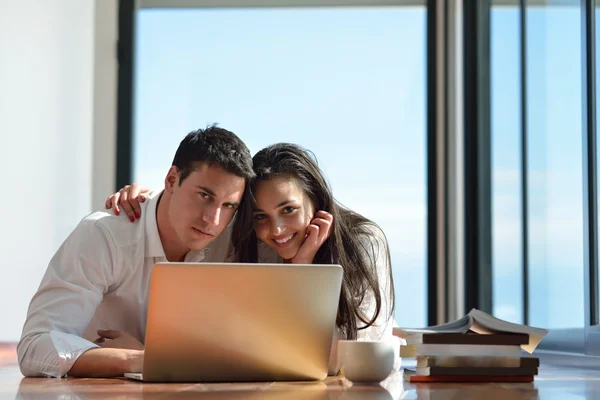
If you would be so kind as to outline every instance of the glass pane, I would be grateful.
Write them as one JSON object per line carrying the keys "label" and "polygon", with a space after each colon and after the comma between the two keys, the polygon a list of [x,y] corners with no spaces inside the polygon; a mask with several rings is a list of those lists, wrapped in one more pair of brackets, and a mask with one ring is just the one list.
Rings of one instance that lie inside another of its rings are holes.
{"label": "glass pane", "polygon": [[581,12],[579,1],[572,0],[544,6],[532,4],[527,6],[528,154],[528,172],[529,252],[530,280],[529,284],[530,324],[550,328],[580,327],[584,325],[584,299],[582,207],[582,102]]}
{"label": "glass pane", "polygon": [[137,53],[134,181],[160,188],[178,143],[185,133],[214,122],[239,134],[253,152],[275,142],[289,141],[301,144],[314,152],[333,187],[337,199],[347,206],[379,223],[390,241],[396,292],[396,318],[399,325],[424,326],[426,321],[426,131],[425,96],[426,50],[425,7],[308,8],[286,9],[155,9],[139,11]]}
{"label": "glass pane", "polygon": [[490,20],[491,93],[492,189],[492,239],[493,313],[496,317],[517,323],[523,323],[522,223],[521,192],[521,98],[520,87],[521,83],[520,70],[520,12],[518,6],[492,5]]}

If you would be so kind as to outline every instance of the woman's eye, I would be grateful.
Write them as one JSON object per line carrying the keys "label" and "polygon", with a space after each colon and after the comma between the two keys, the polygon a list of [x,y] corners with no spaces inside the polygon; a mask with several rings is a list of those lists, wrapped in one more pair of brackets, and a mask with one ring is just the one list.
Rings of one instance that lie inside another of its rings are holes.
{"label": "woman's eye", "polygon": [[296,210],[296,208],[291,206],[288,206],[283,209],[283,211],[286,215],[287,214],[291,213]]}
{"label": "woman's eye", "polygon": [[204,192],[200,192],[199,194],[202,198],[207,199],[211,196],[209,194]]}
{"label": "woman's eye", "polygon": [[255,214],[254,217],[255,220],[258,221],[264,220],[266,217],[266,215],[264,214]]}

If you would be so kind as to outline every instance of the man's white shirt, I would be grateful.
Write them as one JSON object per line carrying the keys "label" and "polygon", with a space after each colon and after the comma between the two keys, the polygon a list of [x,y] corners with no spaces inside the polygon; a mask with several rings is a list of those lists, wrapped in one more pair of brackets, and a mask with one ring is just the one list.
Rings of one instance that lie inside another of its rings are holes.
{"label": "man's white shirt", "polygon": [[[127,332],[144,344],[150,272],[154,264],[166,260],[157,227],[156,210],[160,196],[156,195],[141,204],[141,218],[133,224],[124,212],[117,216],[110,211],[94,212],[84,218],[64,242],[51,260],[38,290],[31,301],[18,350],[19,363],[22,373],[27,376],[41,376],[62,377],[69,371],[79,356],[89,349],[99,347],[92,342],[98,337],[97,329],[109,329]],[[226,230],[203,251],[191,251],[186,256],[185,262],[223,262],[230,252],[230,229]]]}

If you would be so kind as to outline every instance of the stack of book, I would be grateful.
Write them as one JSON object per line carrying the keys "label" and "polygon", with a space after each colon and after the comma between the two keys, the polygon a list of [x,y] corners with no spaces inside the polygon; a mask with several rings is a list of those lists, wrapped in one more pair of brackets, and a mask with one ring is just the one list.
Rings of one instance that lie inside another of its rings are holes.
{"label": "stack of book", "polygon": [[[401,346],[400,355],[404,358],[416,358],[416,368],[404,368],[404,379],[409,382],[532,382],[538,373],[539,359],[531,355],[548,330],[510,323],[493,317],[477,309],[473,309],[464,318],[444,324],[421,329],[406,329],[394,328],[394,334],[406,339],[407,345]],[[529,353],[524,356],[523,351]]]}

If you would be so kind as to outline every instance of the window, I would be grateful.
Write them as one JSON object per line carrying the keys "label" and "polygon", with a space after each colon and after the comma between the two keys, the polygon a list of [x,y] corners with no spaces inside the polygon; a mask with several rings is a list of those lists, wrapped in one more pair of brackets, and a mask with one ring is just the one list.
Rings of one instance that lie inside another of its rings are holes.
{"label": "window", "polygon": [[403,326],[424,326],[426,322],[426,76],[426,6],[215,9],[211,8],[141,9],[137,17],[137,47],[135,77],[134,181],[151,187],[160,188],[177,146],[185,133],[214,122],[237,133],[254,152],[272,143],[287,141],[301,144],[315,153],[340,202],[380,224],[390,242],[396,293],[396,321]]}
{"label": "window", "polygon": [[528,130],[529,266],[529,324],[550,328],[571,328],[584,326],[583,224],[582,173],[582,34],[580,2],[572,0],[544,6],[527,4],[527,74],[528,86],[527,109]]}
{"label": "window", "polygon": [[492,283],[493,287],[492,296],[493,314],[499,318],[518,323],[523,323],[523,269],[521,185],[521,111],[521,76],[520,13],[518,5],[493,4],[490,15],[491,107],[492,201]]}
{"label": "window", "polygon": [[[527,2],[525,10],[525,82],[521,82],[521,12],[518,3],[499,0],[492,5],[490,18],[492,163],[493,275],[493,313],[500,318],[553,329],[582,327],[585,323],[584,310],[583,164],[582,131],[583,126],[582,27],[581,3],[576,1],[553,3]],[[526,134],[526,194],[522,193],[521,137]],[[527,249],[527,298],[523,297],[523,244]],[[527,200],[527,217],[523,221],[522,196]],[[528,321],[523,321],[523,305],[528,303]],[[523,222],[527,222],[527,240],[523,242]],[[521,129],[523,105],[525,105],[525,130]],[[525,84],[526,100],[522,101],[521,84]]]}

